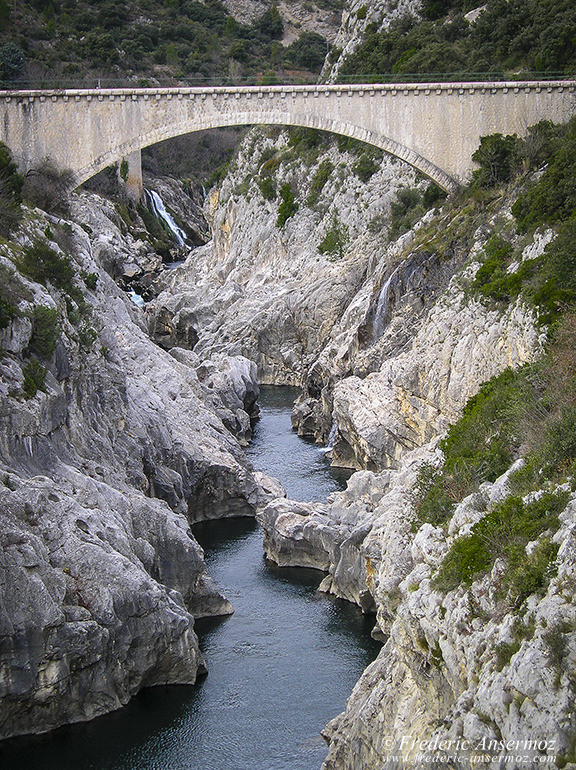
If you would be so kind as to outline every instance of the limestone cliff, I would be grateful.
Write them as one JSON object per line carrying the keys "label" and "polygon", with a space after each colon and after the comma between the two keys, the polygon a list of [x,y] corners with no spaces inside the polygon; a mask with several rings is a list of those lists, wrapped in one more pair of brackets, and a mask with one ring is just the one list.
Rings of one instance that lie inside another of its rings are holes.
{"label": "limestone cliff", "polygon": [[[572,570],[569,544],[573,525],[573,503],[569,500],[554,542],[561,543],[558,572],[543,599],[533,595],[526,617],[520,622],[497,593],[498,569],[467,588],[441,592],[432,581],[452,542],[507,494],[507,475],[460,505],[446,531],[427,524],[413,532],[412,502],[418,470],[424,462],[440,463],[438,439],[484,382],[508,367],[518,367],[542,354],[544,335],[532,310],[519,299],[506,306],[481,301],[471,288],[487,242],[494,231],[504,232],[518,250],[519,263],[541,255],[554,233],[541,231],[532,238],[514,236],[508,198],[490,209],[471,214],[454,201],[425,215],[409,233],[390,241],[390,204],[398,187],[398,180],[388,179],[388,202],[377,209],[378,225],[368,226],[362,205],[376,206],[375,184],[384,185],[383,169],[362,186],[349,174],[337,184],[328,180],[321,193],[335,206],[350,235],[342,256],[331,261],[309,246],[330,223],[330,205],[321,210],[306,205],[312,180],[325,159],[337,167],[335,147],[318,154],[306,180],[304,169],[277,167],[277,184],[296,178],[300,207],[281,229],[276,227],[278,204],[262,197],[258,175],[246,175],[250,160],[262,153],[266,163],[286,146],[285,137],[266,142],[258,135],[220,190],[212,193],[208,211],[214,230],[214,241],[198,251],[163,283],[165,290],[151,307],[153,329],[162,311],[173,328],[188,318],[199,338],[194,351],[242,354],[257,360],[259,377],[268,382],[304,382],[304,394],[295,408],[294,423],[300,433],[332,442],[333,462],[362,469],[351,477],[347,490],[318,505],[274,500],[257,516],[264,529],[266,555],[279,564],[314,567],[327,573],[322,588],[377,613],[377,634],[387,641],[381,654],[359,682],[344,714],[327,727],[328,768],[419,768],[418,742],[434,741],[463,746],[453,764],[469,769],[484,745],[492,758],[507,759],[499,741],[536,741],[546,756],[571,752],[571,678],[557,675],[554,696],[549,681],[555,643],[565,662],[571,657],[572,600],[564,587]],[[291,317],[283,302],[292,295]],[[353,189],[358,212],[352,212]],[[522,684],[530,670],[529,688]]]}
{"label": "limestone cliff", "polygon": [[249,435],[249,415],[257,395],[254,365],[242,358],[202,361],[185,350],[165,352],[149,339],[142,313],[116,285],[109,274],[126,273],[126,262],[138,270],[159,266],[151,248],[126,232],[111,203],[85,192],[73,196],[66,218],[29,210],[14,242],[3,242],[0,258],[3,287],[2,359],[0,363],[0,539],[3,545],[0,560],[0,736],[44,731],[68,722],[88,719],[119,707],[143,686],[175,682],[192,682],[204,668],[193,627],[195,617],[233,611],[205,573],[202,551],[192,536],[188,522],[212,517],[253,515],[264,494],[234,436]]}
{"label": "limestone cliff", "polygon": [[[233,168],[220,187],[212,190],[206,203],[206,213],[214,238],[204,247],[194,250],[183,266],[162,276],[158,282],[161,293],[148,307],[151,330],[157,339],[171,345],[187,333],[195,341],[194,351],[205,357],[217,354],[242,355],[256,362],[260,383],[300,384],[356,293],[386,252],[386,234],[391,204],[399,187],[426,186],[424,181],[416,181],[415,172],[391,158],[369,160],[369,178],[359,179],[357,168],[363,153],[360,149],[339,151],[334,140],[323,140],[308,150],[308,162],[301,162],[288,134],[271,131],[269,137],[257,130],[243,143]],[[295,191],[296,211],[279,228],[280,190],[287,185]],[[331,253],[318,250],[327,234],[336,230],[342,241]]]}

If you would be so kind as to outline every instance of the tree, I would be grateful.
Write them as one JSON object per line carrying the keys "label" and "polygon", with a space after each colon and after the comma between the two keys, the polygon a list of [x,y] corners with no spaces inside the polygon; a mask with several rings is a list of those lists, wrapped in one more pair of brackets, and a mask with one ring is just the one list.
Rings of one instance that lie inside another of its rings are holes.
{"label": "tree", "polygon": [[2,85],[9,85],[18,80],[22,75],[26,61],[24,54],[20,48],[12,42],[8,42],[0,46],[0,79]]}
{"label": "tree", "polygon": [[509,181],[520,166],[520,142],[516,135],[503,136],[500,132],[481,138],[480,146],[472,156],[473,160],[481,167],[474,172],[472,186],[487,188]]}
{"label": "tree", "polygon": [[258,30],[271,39],[279,39],[283,37],[284,27],[283,21],[277,6],[273,4],[268,10],[264,12],[257,22],[256,26]]}

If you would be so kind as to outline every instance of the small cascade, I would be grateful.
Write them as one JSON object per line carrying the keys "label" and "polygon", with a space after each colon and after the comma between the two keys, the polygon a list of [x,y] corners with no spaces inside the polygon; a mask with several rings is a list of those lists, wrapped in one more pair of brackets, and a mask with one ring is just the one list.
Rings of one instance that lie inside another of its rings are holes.
{"label": "small cascade", "polygon": [[383,334],[386,324],[386,318],[388,310],[389,296],[389,292],[392,280],[398,271],[400,266],[398,266],[390,275],[383,285],[379,294],[374,315],[373,328],[373,341],[377,341]]}
{"label": "small cascade", "polygon": [[333,451],[338,428],[335,421],[333,421],[331,427],[327,441],[326,445],[323,449],[324,453],[328,454],[328,453]]}
{"label": "small cascade", "polygon": [[156,217],[164,222],[172,234],[179,246],[185,246],[187,238],[186,234],[176,223],[173,217],[167,210],[159,194],[155,191],[146,189],[145,192],[151,211]]}
{"label": "small cascade", "polygon": [[129,296],[133,303],[139,307],[144,307],[145,301],[142,296],[137,293],[131,286],[129,292]]}

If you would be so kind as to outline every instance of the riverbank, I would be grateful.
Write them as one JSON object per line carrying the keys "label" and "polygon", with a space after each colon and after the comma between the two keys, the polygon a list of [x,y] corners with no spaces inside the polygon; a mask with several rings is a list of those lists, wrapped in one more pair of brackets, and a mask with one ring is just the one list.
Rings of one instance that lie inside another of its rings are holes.
{"label": "riverbank", "polygon": [[[205,619],[194,624],[209,674],[192,687],[158,687],[143,691],[124,709],[89,723],[67,727],[50,734],[0,743],[0,766],[5,770],[37,767],[50,770],[72,767],[76,770],[147,770],[309,770],[320,767],[327,750],[320,733],[326,723],[341,711],[358,677],[376,655],[380,646],[369,636],[374,621],[353,605],[318,592],[323,575],[316,570],[280,569],[263,559],[261,530],[253,519],[242,518],[224,521],[204,522],[193,526],[194,535],[204,550],[206,569],[234,606],[234,615],[226,619]],[[299,498],[319,499],[342,486],[334,476],[322,449],[297,437],[291,430],[290,415],[294,392],[289,388],[263,388],[261,417],[255,426],[250,454],[255,466],[282,470],[284,484]]]}

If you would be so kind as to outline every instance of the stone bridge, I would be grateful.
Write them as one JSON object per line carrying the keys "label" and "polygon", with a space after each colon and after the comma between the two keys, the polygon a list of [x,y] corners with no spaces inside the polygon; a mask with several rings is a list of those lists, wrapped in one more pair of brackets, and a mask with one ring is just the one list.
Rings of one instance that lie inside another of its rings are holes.
{"label": "stone bridge", "polygon": [[267,124],[310,127],[343,135],[372,144],[409,163],[448,191],[467,179],[473,167],[472,156],[482,136],[495,133],[524,135],[528,127],[544,119],[565,123],[576,111],[576,85],[574,81],[534,81],[526,82],[488,82],[420,84],[330,85],[189,88],[160,88],[0,91],[1,123],[0,137],[10,148],[22,171],[30,171],[49,159],[59,170],[70,172],[73,186],[79,185],[112,163],[128,160],[128,184],[136,198],[141,191],[140,149],[169,138],[199,130],[234,125]]}

